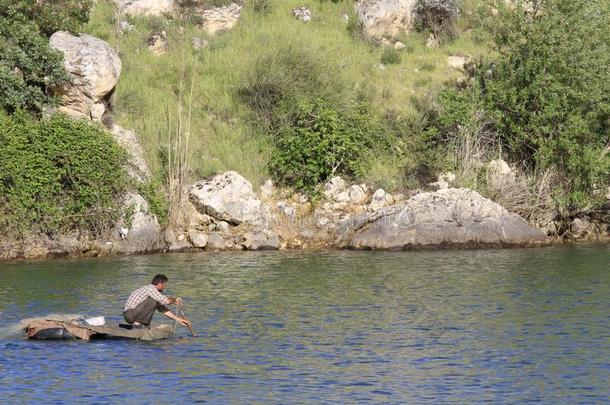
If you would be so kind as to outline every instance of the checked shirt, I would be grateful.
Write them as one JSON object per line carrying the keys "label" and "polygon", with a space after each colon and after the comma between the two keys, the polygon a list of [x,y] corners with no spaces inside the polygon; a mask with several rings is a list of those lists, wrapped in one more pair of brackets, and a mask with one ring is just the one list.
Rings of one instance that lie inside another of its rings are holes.
{"label": "checked shirt", "polygon": [[124,310],[132,309],[141,303],[149,297],[153,298],[156,301],[160,304],[163,305],[167,304],[168,298],[159,292],[155,286],[151,284],[145,286],[134,291],[129,297],[126,302]]}

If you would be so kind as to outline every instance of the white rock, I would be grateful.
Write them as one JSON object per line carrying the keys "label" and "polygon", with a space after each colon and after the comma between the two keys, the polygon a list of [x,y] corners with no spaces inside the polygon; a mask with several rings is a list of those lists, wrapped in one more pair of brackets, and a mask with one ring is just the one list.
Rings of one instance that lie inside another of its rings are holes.
{"label": "white rock", "polygon": [[64,31],[57,31],[50,38],[50,46],[63,54],[64,60],[64,67],[71,77],[71,82],[52,89],[53,92],[61,97],[60,111],[72,116],[100,121],[105,113],[110,102],[109,98],[119,78],[121,70],[121,62],[115,51],[103,40],[84,34],[76,36]]}
{"label": "white rock", "polygon": [[140,182],[144,182],[151,178],[151,173],[144,157],[143,149],[135,132],[125,129],[115,124],[112,125],[111,132],[114,138],[120,146],[127,151],[128,158],[127,165],[127,172],[130,177]]}
{"label": "white rock", "polygon": [[376,39],[380,39],[387,36],[392,37],[409,31],[412,25],[413,11],[417,0],[358,0],[355,5],[357,14],[359,19],[362,24],[365,34]]}
{"label": "white rock", "polygon": [[384,207],[391,204],[393,200],[392,196],[384,190],[380,188],[376,190],[371,199],[371,201],[368,207],[369,210],[374,211]]}
{"label": "white rock", "polygon": [[275,188],[272,180],[271,179],[267,179],[260,187],[260,194],[262,199],[264,200],[268,199],[273,196],[275,192]]}
{"label": "white rock", "polygon": [[307,8],[303,6],[302,7],[294,8],[292,11],[293,15],[299,20],[304,22],[308,22],[311,21],[311,11]]}
{"label": "white rock", "polygon": [[465,71],[465,66],[467,62],[468,64],[469,58],[463,56],[457,56],[453,55],[455,56],[449,56],[447,59],[447,63],[451,68],[462,71],[462,72]]}
{"label": "white rock", "polygon": [[193,246],[197,248],[204,248],[207,244],[207,235],[204,233],[191,230],[188,234],[190,240]]}
{"label": "white rock", "polygon": [[121,12],[127,14],[134,16],[160,16],[171,13],[173,10],[174,2],[171,0],[115,0],[119,7]]}
{"label": "white rock", "polygon": [[331,199],[335,199],[336,195],[345,190],[346,188],[346,184],[344,180],[339,176],[335,176],[326,183],[324,187],[324,194],[327,198]]}
{"label": "white rock", "polygon": [[360,204],[364,203],[367,199],[367,195],[365,189],[360,185],[352,185],[349,189],[348,194],[349,192],[349,201],[353,204]]}
{"label": "white rock", "polygon": [[212,35],[229,30],[237,24],[241,14],[242,6],[236,3],[231,3],[229,5],[207,9],[202,12],[202,16],[203,20],[202,27],[205,31]]}
{"label": "white rock", "polygon": [[230,171],[215,176],[211,179],[197,182],[190,188],[189,195],[190,200],[199,212],[207,214],[218,220],[225,221],[237,225],[242,223],[259,224],[265,221],[263,208],[261,202],[253,192],[251,183],[236,172]]}
{"label": "white rock", "polygon": [[397,41],[393,46],[395,50],[401,50],[406,48],[406,45],[403,43],[399,41]]}
{"label": "white rock", "polygon": [[511,184],[515,182],[515,174],[510,167],[503,159],[499,159],[490,161],[487,165],[487,171],[486,175],[487,185],[492,189],[500,190],[506,186]]}

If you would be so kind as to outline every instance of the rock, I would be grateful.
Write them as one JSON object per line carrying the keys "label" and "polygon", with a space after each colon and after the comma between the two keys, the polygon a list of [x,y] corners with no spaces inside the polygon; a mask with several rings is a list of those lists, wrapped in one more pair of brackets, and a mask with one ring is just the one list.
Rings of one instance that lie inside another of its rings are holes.
{"label": "rock", "polygon": [[338,194],[346,189],[346,184],[344,180],[339,176],[335,176],[326,183],[324,187],[324,194],[328,199],[334,200]]}
{"label": "rock", "polygon": [[204,49],[208,47],[209,43],[206,39],[198,37],[193,37],[191,41],[192,47],[196,50],[200,50]]}
{"label": "rock", "polygon": [[136,27],[127,21],[120,21],[119,26],[120,31],[123,33],[133,31],[135,28]]}
{"label": "rock", "polygon": [[151,178],[151,173],[145,160],[143,150],[136,134],[132,131],[124,129],[115,124],[111,127],[111,132],[117,143],[126,150],[128,155],[127,166],[127,174],[132,178],[139,182],[145,182]]}
{"label": "rock", "polygon": [[148,48],[152,53],[158,56],[165,54],[168,50],[167,35],[165,31],[161,31],[159,32],[152,32],[149,36],[147,40]]}
{"label": "rock", "polygon": [[439,46],[439,42],[438,38],[435,37],[431,32],[426,40],[425,45],[428,48],[436,48]]}
{"label": "rock", "polygon": [[454,174],[450,172],[448,172],[438,176],[437,181],[432,183],[429,183],[429,186],[433,188],[435,190],[441,190],[450,188],[454,183],[456,178]]}
{"label": "rock", "polygon": [[251,183],[236,172],[229,171],[213,177],[212,179],[200,181],[196,183],[190,188],[189,195],[190,200],[200,213],[208,214],[217,220],[226,221],[234,225],[238,225],[242,223],[259,224],[265,221],[264,214],[261,202],[253,192]]}
{"label": "rock", "polygon": [[404,204],[381,209],[352,218],[341,226],[340,238],[337,243],[341,247],[347,247],[355,249],[392,249],[396,250],[426,248],[453,247],[488,247],[519,246],[547,244],[549,240],[543,233],[529,226],[523,218],[509,212],[499,205],[471,190],[463,188],[455,188],[417,194],[411,198]]}
{"label": "rock", "polygon": [[585,217],[580,217],[572,220],[570,226],[570,233],[572,238],[577,239],[587,239],[592,237],[598,234],[597,228],[595,224]]}
{"label": "rock", "polygon": [[272,180],[268,178],[260,187],[260,193],[262,200],[266,200],[270,198],[274,195],[275,191],[275,188]]}
{"label": "rock", "polygon": [[213,218],[206,214],[202,214],[198,212],[195,208],[190,214],[188,222],[188,228],[191,230],[196,230],[203,231],[208,229],[208,225],[213,224]]}
{"label": "rock", "polygon": [[490,161],[487,165],[486,177],[487,185],[490,189],[495,190],[500,190],[509,185],[515,182],[515,174],[506,162],[501,159]]}
{"label": "rock", "polygon": [[209,251],[221,251],[226,249],[226,245],[223,237],[220,235],[216,233],[211,233],[213,234],[208,235],[207,243],[205,249]]}
{"label": "rock", "polygon": [[350,203],[355,204],[361,204],[367,201],[366,185],[353,185],[349,188],[348,192],[349,198]]}
{"label": "rock", "polygon": [[342,21],[346,23],[349,22],[349,17],[348,13],[344,12],[341,15],[341,17]]}
{"label": "rock", "polygon": [[150,213],[147,201],[139,194],[134,192],[129,192],[123,198],[123,217],[116,226],[116,232],[118,240],[114,244],[112,252],[130,254],[159,251],[165,247],[162,236],[161,227],[155,215]]}
{"label": "rock", "polygon": [[244,240],[243,246],[248,250],[277,250],[280,245],[279,237],[273,231],[267,230],[268,231],[248,232],[244,235],[245,242]]}
{"label": "rock", "polygon": [[212,35],[229,30],[236,25],[241,14],[242,6],[236,3],[232,3],[222,7],[217,7],[209,9],[203,10],[202,15],[203,22],[202,27],[205,31]]}
{"label": "rock", "polygon": [[469,62],[470,58],[463,56],[449,56],[447,59],[447,64],[452,68],[460,71],[465,72],[465,67],[468,62]]}
{"label": "rock", "polygon": [[228,222],[224,221],[218,221],[215,226],[215,230],[222,233],[227,233],[230,231],[231,227],[231,226]]}
{"label": "rock", "polygon": [[162,16],[166,14],[172,13],[174,4],[173,0],[115,0],[119,7],[121,12],[133,16]]}
{"label": "rock", "polygon": [[399,41],[398,41],[394,43],[393,48],[396,50],[401,50],[406,48],[406,45],[403,43]]}
{"label": "rock", "polygon": [[190,240],[192,245],[197,248],[204,248],[207,244],[207,234],[193,230],[189,231],[188,236]]}
{"label": "rock", "polygon": [[52,89],[53,92],[61,97],[61,106],[59,110],[71,116],[90,119],[94,121],[101,121],[110,106],[110,98],[121,73],[121,62],[117,54],[106,42],[94,37],[83,34],[79,36],[75,36],[67,32],[59,31],[53,34],[50,39],[50,46],[64,54],[64,67],[71,77],[71,82]]}
{"label": "rock", "polygon": [[355,6],[358,17],[363,27],[364,33],[370,37],[379,40],[384,37],[394,37],[400,34],[407,33],[410,29],[412,24],[413,12],[416,0],[358,0]]}
{"label": "rock", "polygon": [[308,22],[311,21],[311,11],[307,8],[303,6],[302,7],[294,8],[292,11],[293,15],[299,20],[304,22]]}
{"label": "rock", "polygon": [[317,218],[315,223],[318,228],[324,228],[330,223],[330,219],[326,217],[321,217]]}
{"label": "rock", "polygon": [[384,207],[388,205],[392,204],[393,200],[392,196],[384,190],[380,188],[376,190],[371,199],[371,201],[368,206],[369,211],[374,211]]}

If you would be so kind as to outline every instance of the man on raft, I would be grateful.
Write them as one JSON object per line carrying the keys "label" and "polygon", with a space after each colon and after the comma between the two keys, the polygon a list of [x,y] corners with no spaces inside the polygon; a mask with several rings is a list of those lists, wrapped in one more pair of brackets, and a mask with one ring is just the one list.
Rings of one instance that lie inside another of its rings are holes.
{"label": "man on raft", "polygon": [[179,298],[166,297],[162,293],[167,286],[168,278],[162,274],[156,274],[151,283],[134,291],[127,300],[124,309],[123,315],[125,320],[134,326],[143,325],[149,328],[155,309],[168,318],[176,321],[187,328],[191,328],[191,322],[184,318],[179,317],[170,311],[166,306],[174,304],[181,305],[183,300]]}

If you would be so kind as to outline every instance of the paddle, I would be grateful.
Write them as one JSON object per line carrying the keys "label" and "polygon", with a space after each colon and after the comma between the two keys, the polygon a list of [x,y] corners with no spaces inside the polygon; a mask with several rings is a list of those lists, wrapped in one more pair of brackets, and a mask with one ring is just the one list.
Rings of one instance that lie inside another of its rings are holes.
{"label": "paddle", "polygon": [[[176,304],[177,310],[177,312],[179,312],[181,317],[186,320],[188,321],[188,320],[181,305]],[[190,324],[190,320],[188,325],[187,323],[187,327],[191,333],[194,338],[196,335],[191,325]]]}

